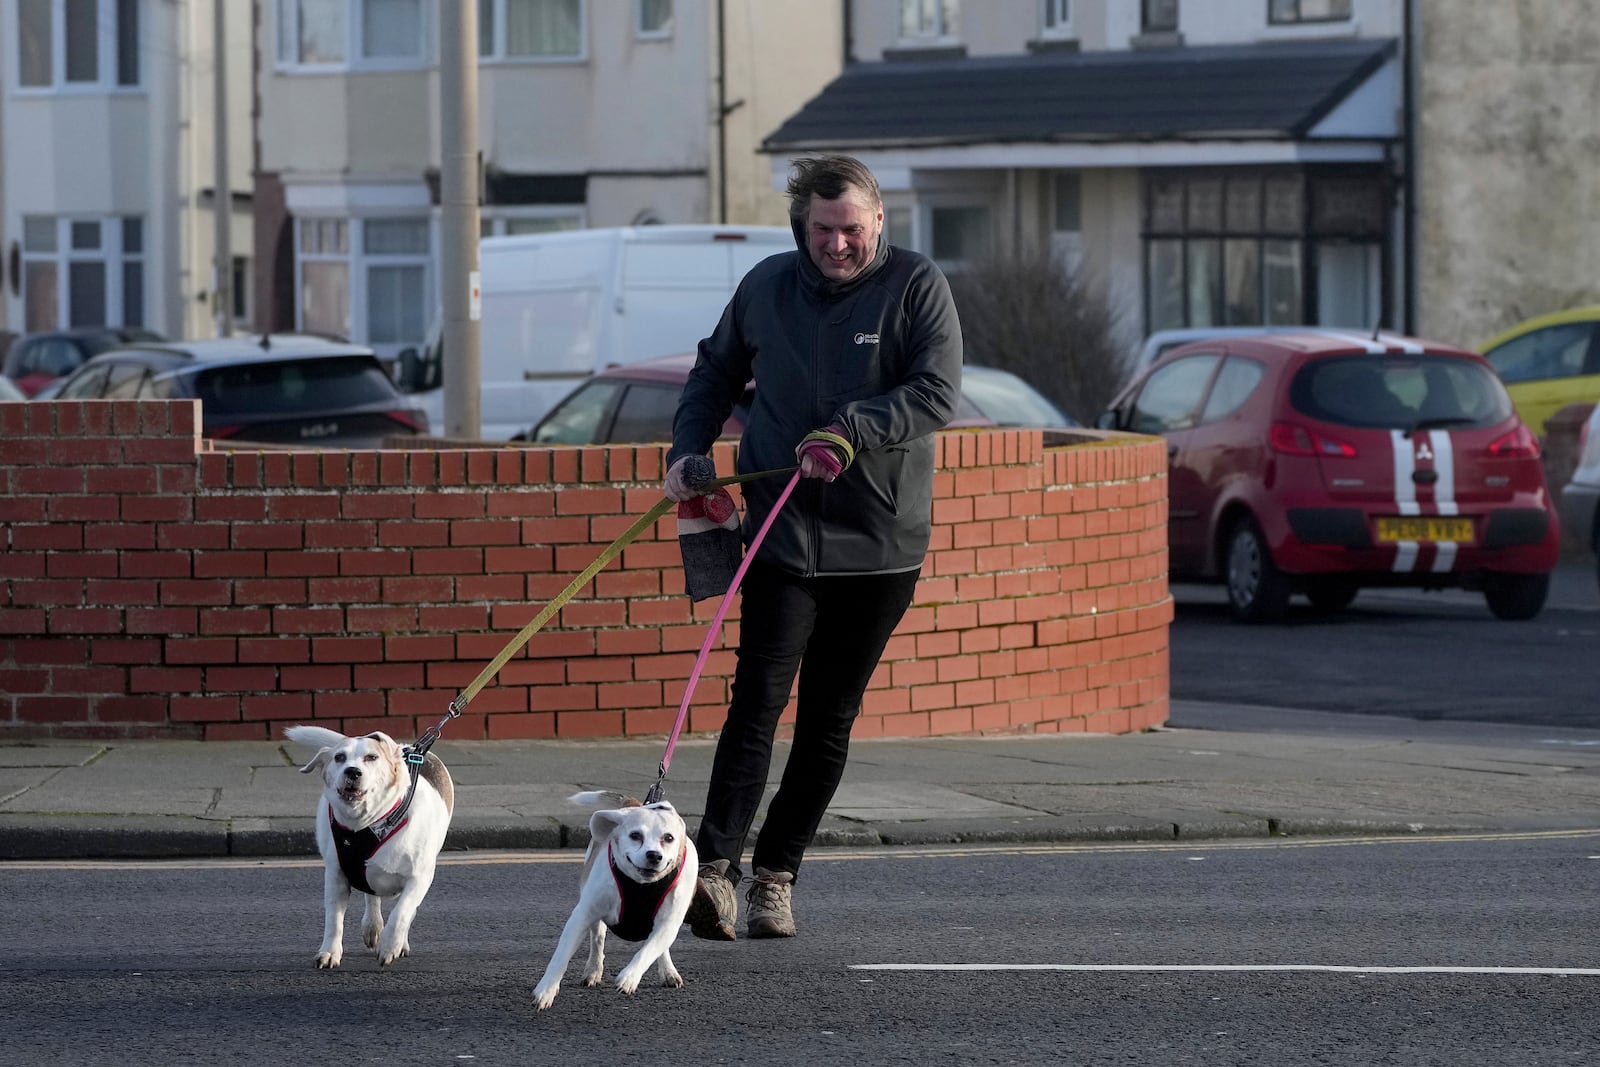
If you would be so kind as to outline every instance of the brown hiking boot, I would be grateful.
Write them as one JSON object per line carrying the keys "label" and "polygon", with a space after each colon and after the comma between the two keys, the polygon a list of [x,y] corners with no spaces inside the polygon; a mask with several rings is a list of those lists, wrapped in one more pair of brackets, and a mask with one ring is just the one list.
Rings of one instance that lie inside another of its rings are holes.
{"label": "brown hiking boot", "polygon": [[734,941],[736,937],[734,926],[737,916],[737,902],[734,883],[725,875],[725,861],[701,864],[695,890],[685,917],[694,936],[709,940]]}
{"label": "brown hiking boot", "polygon": [[786,872],[775,872],[758,867],[747,892],[747,933],[750,938],[775,938],[796,936],[796,928],[791,909],[793,875]]}

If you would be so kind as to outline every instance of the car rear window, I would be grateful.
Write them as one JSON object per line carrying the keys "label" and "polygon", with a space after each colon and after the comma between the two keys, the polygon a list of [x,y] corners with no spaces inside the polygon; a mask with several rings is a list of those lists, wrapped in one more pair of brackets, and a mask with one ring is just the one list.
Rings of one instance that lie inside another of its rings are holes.
{"label": "car rear window", "polygon": [[1492,426],[1512,414],[1511,401],[1491,369],[1473,360],[1447,356],[1381,356],[1330,357],[1309,362],[1297,372],[1290,389],[1290,404],[1302,414],[1337,425],[1374,429],[1461,428]]}
{"label": "car rear window", "polygon": [[376,360],[363,356],[266,361],[208,368],[196,373],[195,394],[216,413],[225,411],[240,414],[284,414],[352,407],[398,400],[395,388]]}

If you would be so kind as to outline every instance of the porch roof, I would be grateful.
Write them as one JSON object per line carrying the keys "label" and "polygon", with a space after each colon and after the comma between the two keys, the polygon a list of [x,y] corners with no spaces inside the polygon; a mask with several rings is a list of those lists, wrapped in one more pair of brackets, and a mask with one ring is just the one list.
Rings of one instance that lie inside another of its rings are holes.
{"label": "porch roof", "polygon": [[[1316,127],[1396,56],[1397,44],[1393,39],[1343,39],[1142,50],[874,62],[853,64],[763,141],[764,152],[903,148],[1011,143],[1085,143],[1218,140],[1299,141],[1316,136]],[[1338,136],[1354,133],[1341,122]]]}

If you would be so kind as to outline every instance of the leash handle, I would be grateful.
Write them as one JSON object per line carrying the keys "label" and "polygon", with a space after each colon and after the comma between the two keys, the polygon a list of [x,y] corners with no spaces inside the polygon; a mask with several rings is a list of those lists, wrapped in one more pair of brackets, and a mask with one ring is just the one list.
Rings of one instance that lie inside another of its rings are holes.
{"label": "leash handle", "polygon": [[678,737],[683,727],[695,688],[734,596],[741,584],[747,570],[768,530],[799,481],[800,474],[797,468],[774,504],[743,557],[710,625],[686,684],[676,720],[668,739],[664,755],[661,761],[656,785],[652,789],[650,795],[659,801],[663,781],[669,767]]}

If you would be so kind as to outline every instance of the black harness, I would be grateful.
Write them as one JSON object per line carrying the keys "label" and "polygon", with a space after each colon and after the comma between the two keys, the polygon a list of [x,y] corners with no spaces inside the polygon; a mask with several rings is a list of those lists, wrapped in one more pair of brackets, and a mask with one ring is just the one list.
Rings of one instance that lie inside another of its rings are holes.
{"label": "black harness", "polygon": [[619,895],[618,917],[616,922],[607,924],[612,933],[626,941],[637,942],[647,939],[654,927],[656,915],[665,899],[682,876],[684,865],[681,852],[676,871],[671,878],[648,883],[641,883],[631,878],[619,869],[608,843],[608,861]]}
{"label": "black harness", "polygon": [[359,830],[354,830],[342,825],[334,818],[332,804],[329,805],[329,822],[338,860],[342,871],[353,888],[368,895],[376,895],[366,879],[366,864],[385,842],[408,823],[410,810],[417,787],[421,764],[408,761],[410,766],[410,784],[405,796],[381,819]]}

